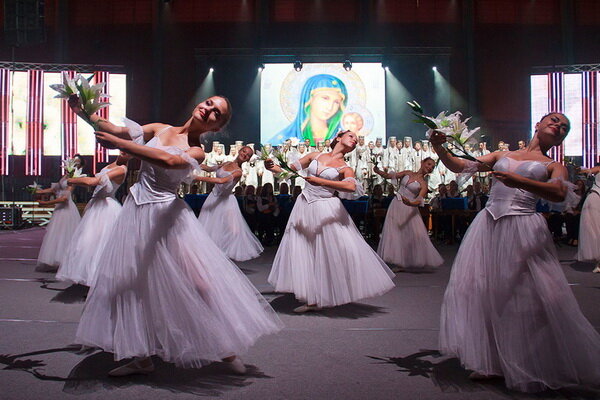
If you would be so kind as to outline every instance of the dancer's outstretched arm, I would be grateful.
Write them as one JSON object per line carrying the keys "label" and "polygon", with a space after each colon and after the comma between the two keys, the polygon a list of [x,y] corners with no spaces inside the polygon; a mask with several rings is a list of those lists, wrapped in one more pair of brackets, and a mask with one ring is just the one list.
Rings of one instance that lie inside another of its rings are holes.
{"label": "dancer's outstretched arm", "polygon": [[[39,206],[50,206],[66,202],[68,201],[68,197],[66,196],[61,196],[49,201],[38,201]],[[73,189],[72,187],[66,187],[70,194],[71,193]]]}
{"label": "dancer's outstretched arm", "polygon": [[[290,165],[290,168],[296,171],[307,168],[312,160],[320,153],[313,152],[301,158],[297,162],[300,164],[301,168],[294,164]],[[268,159],[264,161],[265,168],[272,172],[276,173],[280,173],[284,170],[271,159]]]}
{"label": "dancer's outstretched arm", "polygon": [[230,181],[234,179],[239,179],[242,175],[242,171],[239,169],[237,169],[229,175],[221,178],[213,177],[198,176],[194,178],[194,181],[201,182],[205,182],[218,184],[222,184]]}
{"label": "dancer's outstretched arm", "polygon": [[[104,147],[111,148],[118,148],[128,153],[137,158],[168,169],[184,169],[189,167],[188,161],[183,157],[179,155],[171,154],[165,151],[159,149],[137,144],[129,140],[123,139],[109,133],[96,131],[95,134],[97,139]],[[189,156],[193,158],[199,163],[203,162],[205,154],[202,148],[198,147],[192,147],[185,152]]]}
{"label": "dancer's outstretched arm", "polygon": [[[467,166],[467,162],[466,160],[452,155],[442,146],[447,140],[446,136],[439,132],[434,131],[430,137],[430,142],[433,146],[441,162],[451,171],[457,173],[463,172]],[[494,152],[476,158],[482,163],[476,163],[476,170],[472,172],[486,172],[491,171],[491,167],[497,162],[500,157],[499,152]]]}
{"label": "dancer's outstretched arm", "polygon": [[[96,186],[100,184],[100,177],[80,177],[78,178],[69,178],[67,181],[68,185],[73,186],[77,186],[92,187]],[[106,173],[106,176],[112,181],[118,182],[124,178],[126,172],[124,168],[116,167]]]}
{"label": "dancer's outstretched arm", "polygon": [[391,172],[384,171],[380,170],[377,166],[374,166],[373,171],[379,175],[386,179],[393,179],[400,180],[403,176],[407,175],[411,171]]}
{"label": "dancer's outstretched arm", "polygon": [[51,188],[48,188],[44,189],[39,189],[35,191],[35,194],[49,194],[53,193],[53,189]]}
{"label": "dancer's outstretched arm", "polygon": [[315,186],[324,186],[332,188],[338,191],[347,192],[352,192],[356,191],[356,183],[354,179],[345,180],[347,178],[355,178],[354,170],[347,165],[342,171],[344,176],[343,180],[339,181],[335,181],[319,177],[313,176],[308,176],[303,179]]}
{"label": "dancer's outstretched arm", "polygon": [[214,172],[220,168],[220,166],[218,165],[213,166],[209,166],[205,164],[201,164],[201,169],[207,172]]}
{"label": "dancer's outstretched arm", "polygon": [[[92,114],[90,118],[101,131],[108,132],[121,138],[131,140],[128,128],[115,125],[109,121],[101,118],[96,114]],[[156,133],[168,125],[160,123],[153,123],[142,126],[144,137],[144,141],[146,142],[153,138]],[[68,105],[74,113],[83,118],[81,114],[80,100],[76,95],[72,95],[68,100]]]}
{"label": "dancer's outstretched arm", "polygon": [[593,175],[598,173],[599,171],[600,173],[600,166],[597,166],[592,168],[586,169],[581,169],[580,172],[582,173],[589,174]]}

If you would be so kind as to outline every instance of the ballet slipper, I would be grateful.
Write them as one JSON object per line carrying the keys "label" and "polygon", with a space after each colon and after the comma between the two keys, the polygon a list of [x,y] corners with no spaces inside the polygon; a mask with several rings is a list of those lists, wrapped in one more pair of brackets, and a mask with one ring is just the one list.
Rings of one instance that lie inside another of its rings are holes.
{"label": "ballet slipper", "polygon": [[598,263],[592,272],[595,273],[600,273],[600,262],[599,265]]}
{"label": "ballet slipper", "polygon": [[247,368],[239,357],[235,357],[232,361],[225,361],[224,359],[223,363],[228,366],[228,367],[234,374],[241,375],[245,375],[247,371]]}
{"label": "ballet slipper", "polygon": [[140,359],[136,359],[122,366],[116,368],[112,370],[108,373],[109,376],[116,377],[126,376],[136,374],[148,374],[154,371],[154,366],[150,357],[145,357]]}
{"label": "ballet slipper", "polygon": [[497,375],[488,375],[482,374],[474,371],[470,373],[468,378],[471,380],[478,381],[482,381],[495,379],[502,378],[501,376]]}
{"label": "ballet slipper", "polygon": [[293,311],[296,313],[304,313],[310,311],[318,311],[322,309],[322,308],[316,305],[311,305],[305,304],[294,309]]}

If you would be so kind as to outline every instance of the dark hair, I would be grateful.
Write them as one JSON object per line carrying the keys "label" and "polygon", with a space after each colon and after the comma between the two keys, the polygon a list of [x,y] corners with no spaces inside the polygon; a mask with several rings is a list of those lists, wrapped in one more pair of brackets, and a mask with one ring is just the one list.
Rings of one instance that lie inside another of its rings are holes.
{"label": "dark hair", "polygon": [[331,141],[330,146],[331,149],[333,150],[335,146],[338,142],[339,140],[344,134],[352,132],[353,131],[347,130],[343,130],[345,131],[340,131],[336,134],[335,138]]}
{"label": "dark hair", "polygon": [[229,99],[226,97],[222,95],[216,95],[210,97],[217,97],[221,98],[226,102],[228,110],[228,114],[222,114],[222,118],[221,123],[219,130],[220,130],[226,127],[229,123],[230,122],[233,111],[232,105]]}
{"label": "dark hair", "polygon": [[422,163],[430,160],[434,162],[436,161],[431,157],[427,157],[425,158],[420,162]]}
{"label": "dark hair", "polygon": [[83,157],[80,153],[75,153],[72,158],[78,158],[80,160],[79,165],[82,170],[85,165],[85,161]]}
{"label": "dark hair", "polygon": [[538,122],[540,122],[544,119],[552,115],[557,114],[561,115],[567,119],[568,124],[567,133],[569,133],[571,128],[571,123],[569,118],[564,113],[556,111],[552,111],[542,116]]}

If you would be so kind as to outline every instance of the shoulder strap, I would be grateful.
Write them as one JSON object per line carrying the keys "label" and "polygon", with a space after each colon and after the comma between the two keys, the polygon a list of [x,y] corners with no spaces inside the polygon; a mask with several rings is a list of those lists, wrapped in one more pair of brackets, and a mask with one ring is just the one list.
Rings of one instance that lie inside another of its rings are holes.
{"label": "shoulder strap", "polygon": [[159,136],[163,134],[165,132],[170,128],[173,126],[168,125],[162,129],[155,134],[155,136]]}

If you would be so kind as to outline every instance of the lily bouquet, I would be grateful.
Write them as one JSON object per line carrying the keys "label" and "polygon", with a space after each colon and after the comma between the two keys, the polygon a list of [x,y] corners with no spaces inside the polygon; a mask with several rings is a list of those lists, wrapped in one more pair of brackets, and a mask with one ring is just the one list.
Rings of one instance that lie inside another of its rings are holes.
{"label": "lily bouquet", "polygon": [[283,171],[278,174],[278,177],[285,180],[293,177],[295,178],[302,177],[288,165],[285,154],[278,150],[273,150],[272,155],[263,145],[261,152],[260,159],[263,161],[270,159],[274,157],[277,163],[282,169]]}
{"label": "lily bouquet", "polygon": [[33,184],[26,186],[25,189],[28,192],[32,194],[35,194],[37,191],[38,190],[42,188],[42,186],[38,184],[34,180]]}
{"label": "lily bouquet", "polygon": [[427,135],[428,139],[432,131],[440,132],[445,135],[448,140],[447,150],[451,155],[472,161],[487,165],[487,164],[477,159],[470,154],[466,148],[466,145],[476,141],[476,133],[481,129],[478,127],[470,130],[466,123],[471,119],[469,118],[462,120],[462,113],[459,111],[449,114],[444,111],[440,113],[435,117],[425,116],[422,108],[417,101],[406,102],[411,107],[413,114],[416,118],[415,122],[422,123],[427,126],[430,130]]}
{"label": "lily bouquet", "polygon": [[68,178],[73,178],[86,177],[87,175],[82,173],[82,169],[81,168],[76,165],[78,165],[75,160],[75,158],[71,158],[62,161],[62,166],[65,171],[66,171]]}
{"label": "lily bouquet", "polygon": [[[78,73],[71,79],[66,72],[62,72],[63,83],[50,85],[52,89],[58,92],[55,98],[69,99],[71,96],[75,96],[79,99],[77,115],[83,119],[96,130],[98,129],[97,122],[92,121],[91,116],[101,109],[110,105],[110,103],[102,101],[110,96],[102,93],[106,82],[90,85],[93,75],[87,78]],[[100,119],[98,122],[104,121]]]}

